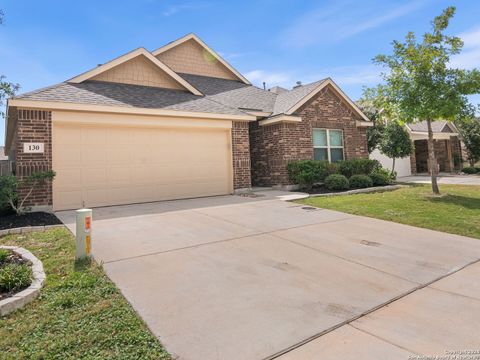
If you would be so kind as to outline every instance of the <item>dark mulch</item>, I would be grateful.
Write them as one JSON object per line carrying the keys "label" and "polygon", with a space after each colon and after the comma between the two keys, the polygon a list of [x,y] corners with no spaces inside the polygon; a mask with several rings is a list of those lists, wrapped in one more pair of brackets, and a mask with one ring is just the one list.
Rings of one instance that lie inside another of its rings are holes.
{"label": "dark mulch", "polygon": [[40,226],[61,224],[61,222],[54,214],[43,212],[35,212],[27,213],[23,215],[17,215],[12,211],[7,210],[0,212],[0,230],[22,227],[31,226]]}
{"label": "dark mulch", "polygon": [[320,194],[333,193],[337,193],[347,191],[345,190],[330,190],[325,187],[326,186],[320,185],[318,186],[314,186],[310,191],[303,189],[305,190],[300,190],[306,192],[309,194]]}

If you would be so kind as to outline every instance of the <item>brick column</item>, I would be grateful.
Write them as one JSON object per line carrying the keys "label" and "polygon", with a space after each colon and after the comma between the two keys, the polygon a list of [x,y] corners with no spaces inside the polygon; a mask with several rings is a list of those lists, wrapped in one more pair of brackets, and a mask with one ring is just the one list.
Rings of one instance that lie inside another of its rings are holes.
{"label": "brick column", "polygon": [[249,126],[248,122],[232,122],[232,143],[233,165],[233,175],[234,189],[245,189],[251,187],[251,164],[250,153],[249,130]]}
{"label": "brick column", "polygon": [[410,159],[411,173],[412,175],[416,175],[417,173],[416,159],[415,146],[415,141],[413,141],[414,146],[413,149],[412,153],[410,155]]}
{"label": "brick column", "polygon": [[[35,172],[47,171],[52,169],[52,116],[51,111],[20,109],[18,111],[16,139],[16,175],[19,180],[30,175]],[[52,185],[50,181],[45,184],[38,187],[24,204],[25,206],[34,207],[47,207],[52,205]],[[44,143],[44,153],[23,153],[23,143]],[[19,197],[21,198],[26,194],[27,189],[19,187]]]}

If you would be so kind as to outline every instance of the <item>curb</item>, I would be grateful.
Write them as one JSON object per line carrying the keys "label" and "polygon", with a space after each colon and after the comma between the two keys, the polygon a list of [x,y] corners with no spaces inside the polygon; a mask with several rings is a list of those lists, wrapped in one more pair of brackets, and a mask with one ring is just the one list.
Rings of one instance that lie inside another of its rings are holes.
{"label": "curb", "polygon": [[23,248],[14,246],[0,246],[0,248],[8,249],[18,254],[32,263],[32,267],[33,279],[31,285],[27,288],[7,298],[0,301],[0,316],[4,316],[14,311],[23,307],[32,301],[38,296],[47,276],[44,271],[42,262],[29,251]]}
{"label": "curb", "polygon": [[43,231],[48,230],[54,228],[64,227],[64,224],[57,224],[55,225],[35,226],[30,226],[15,228],[0,230],[0,236],[2,236],[10,234],[22,234],[37,231]]}
{"label": "curb", "polygon": [[356,189],[343,192],[332,193],[318,194],[312,194],[308,197],[328,197],[330,196],[349,195],[376,192],[391,191],[402,188],[407,187],[409,186],[407,185],[389,185],[387,186],[383,186],[373,187],[361,189]]}

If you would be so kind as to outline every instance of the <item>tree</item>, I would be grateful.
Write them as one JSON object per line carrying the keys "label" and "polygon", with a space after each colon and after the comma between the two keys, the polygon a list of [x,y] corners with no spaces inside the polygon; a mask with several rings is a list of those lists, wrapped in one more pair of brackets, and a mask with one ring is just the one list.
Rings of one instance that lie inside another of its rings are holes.
{"label": "tree", "polygon": [[404,42],[394,41],[392,55],[379,55],[375,57],[374,62],[387,68],[388,72],[381,73],[385,84],[378,85],[375,90],[382,101],[382,107],[390,119],[399,119],[407,123],[426,121],[428,129],[428,147],[429,169],[431,174],[432,190],[435,195],[440,194],[437,182],[436,166],[437,162],[434,150],[433,132],[431,122],[437,120],[454,120],[468,112],[471,106],[466,95],[480,93],[480,71],[476,69],[468,70],[453,68],[449,65],[450,57],[460,53],[464,42],[458,37],[445,35],[445,31],[455,13],[455,7],[449,7],[432,21],[432,31],[424,34],[421,41],[417,41],[415,34],[410,31],[406,36]]}
{"label": "tree", "polygon": [[408,156],[412,153],[413,149],[413,144],[410,138],[410,136],[405,127],[400,124],[396,121],[389,121],[385,127],[379,144],[379,149],[381,153],[393,159],[392,168],[392,174],[394,174],[395,164],[396,158],[404,158]]}
{"label": "tree", "polygon": [[[3,109],[4,104],[5,106],[5,100],[9,97],[14,96],[17,91],[18,91],[20,87],[19,84],[16,84],[5,81],[6,77],[4,75],[0,75],[0,117],[4,117],[5,115]],[[4,14],[2,10],[0,8],[0,24],[1,26],[4,22]]]}
{"label": "tree", "polygon": [[[34,190],[48,181],[52,181],[56,175],[55,171],[49,170],[50,171],[32,173],[31,175],[19,180],[13,175],[0,176],[0,208],[6,205],[11,207],[19,216],[23,214],[29,209],[24,206],[25,201],[29,198]],[[25,194],[23,196],[19,194],[18,190],[20,187],[25,190]]]}
{"label": "tree", "polygon": [[368,127],[366,131],[367,137],[367,147],[369,154],[373,152],[378,146],[380,142],[382,134],[384,129],[385,121],[382,114],[381,105],[378,100],[376,89],[370,89],[366,88],[368,89],[364,89],[364,93],[361,99],[357,101],[357,105],[361,108],[362,112],[373,122],[373,126]]}
{"label": "tree", "polygon": [[467,159],[472,167],[474,166],[476,162],[480,161],[480,119],[472,119],[469,121],[464,121],[457,123],[457,127],[458,127],[467,151]]}

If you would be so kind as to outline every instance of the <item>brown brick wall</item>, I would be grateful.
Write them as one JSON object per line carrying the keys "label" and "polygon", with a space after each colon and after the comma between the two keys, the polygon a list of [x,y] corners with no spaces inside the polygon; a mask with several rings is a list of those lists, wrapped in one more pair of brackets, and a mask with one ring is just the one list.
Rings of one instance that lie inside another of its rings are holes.
{"label": "brown brick wall", "polygon": [[251,162],[250,155],[249,132],[249,126],[247,122],[232,122],[232,144],[233,166],[233,171],[234,189],[242,189],[251,187]]}
{"label": "brown brick wall", "polygon": [[327,87],[300,109],[297,113],[303,120],[299,123],[285,123],[263,126],[259,126],[257,122],[250,124],[250,137],[252,161],[252,184],[260,186],[285,185],[289,184],[287,169],[287,163],[292,160],[313,159],[313,149],[312,128],[318,128],[339,129],[343,130],[344,138],[344,150],[346,159],[368,157],[366,128],[360,128],[356,126],[356,120],[360,120],[359,116],[350,109],[332,88]]}
{"label": "brown brick wall", "polygon": [[454,160],[454,165],[456,171],[460,171],[463,167],[462,153],[462,149],[460,140],[457,136],[453,136],[449,138],[451,143],[452,149],[452,154],[454,158],[456,157],[458,162],[456,164]]}
{"label": "brown brick wall", "polygon": [[[16,140],[16,177],[21,180],[35,172],[52,170],[52,144],[51,140],[52,122],[52,118],[51,111],[46,111],[22,109],[18,109]],[[52,205],[52,184],[49,182],[43,185],[38,187],[24,204],[26,206],[47,206]],[[37,142],[44,143],[44,154],[32,154],[23,152],[23,143]],[[28,190],[24,188],[19,188],[19,197],[22,198]]]}

